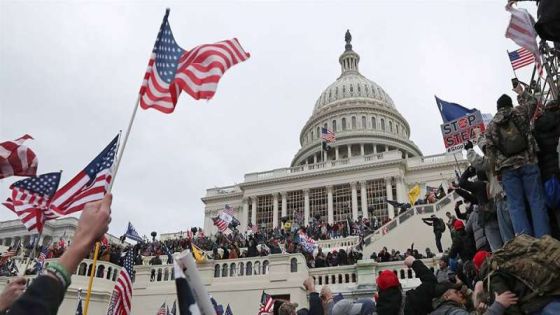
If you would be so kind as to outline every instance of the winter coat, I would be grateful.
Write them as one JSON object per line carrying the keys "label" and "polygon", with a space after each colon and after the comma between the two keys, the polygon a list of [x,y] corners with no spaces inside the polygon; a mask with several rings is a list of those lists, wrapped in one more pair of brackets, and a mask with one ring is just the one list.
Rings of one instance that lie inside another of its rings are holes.
{"label": "winter coat", "polygon": [[[476,252],[476,248],[475,243],[471,236],[464,230],[460,230],[455,233],[452,238],[452,245],[449,254],[449,258],[455,258],[458,254],[463,261],[470,261],[474,256]],[[473,216],[473,214],[470,215]]]}
{"label": "winter coat", "polygon": [[[491,198],[502,197],[504,194],[503,188],[499,182],[494,170],[491,169],[491,166],[487,157],[481,156],[474,151],[474,149],[469,149],[467,152],[467,159],[470,164],[476,169],[480,171],[485,171],[488,178],[488,183],[487,187],[488,197]],[[483,143],[485,143],[485,140],[478,140],[479,146]],[[483,138],[483,136],[480,137]]]}
{"label": "winter coat", "polygon": [[403,314],[402,306],[403,296],[402,290],[399,285],[398,287],[392,287],[388,289],[379,291],[378,295],[377,304],[377,314],[382,315],[399,315]]}
{"label": "winter coat", "polygon": [[443,269],[439,269],[435,271],[435,275],[438,283],[445,282],[449,282],[450,276],[454,273],[448,268],[450,267],[447,267]]}
{"label": "winter coat", "polygon": [[[536,151],[536,143],[529,129],[529,123],[536,109],[537,101],[534,96],[525,91],[521,96],[520,105],[513,108],[509,107],[504,107],[500,108],[488,126],[486,133],[488,136],[486,139],[486,151],[491,161],[495,162],[495,171],[498,173],[504,169],[511,168],[515,169],[530,164],[536,164],[537,160]],[[499,146],[499,126],[508,122],[510,118],[513,118],[521,134],[527,135],[528,149],[511,156],[507,156],[500,151]]]}
{"label": "winter coat", "polygon": [[432,300],[434,296],[435,288],[437,280],[431,270],[426,267],[423,262],[419,260],[415,260],[412,265],[412,268],[421,282],[419,286],[406,292],[406,296],[404,310],[404,315],[424,315],[429,314],[432,310]]}
{"label": "winter coat", "polygon": [[554,110],[545,110],[543,114],[535,121],[534,128],[534,133],[539,149],[537,153],[539,166],[543,182],[555,175],[560,179],[560,174],[558,153],[557,149],[560,135],[560,112],[559,108]]}
{"label": "winter coat", "polygon": [[[437,300],[435,310],[429,315],[471,315],[465,308],[453,301],[449,300],[445,301]],[[500,303],[494,302],[482,315],[501,315],[505,313],[505,308]]]}
{"label": "winter coat", "polygon": [[465,227],[466,232],[472,234],[474,238],[477,251],[478,250],[488,248],[488,243],[487,239],[485,235],[484,228],[480,225],[479,221],[481,213],[479,211],[479,207],[475,205],[473,208],[473,211],[469,217]]}

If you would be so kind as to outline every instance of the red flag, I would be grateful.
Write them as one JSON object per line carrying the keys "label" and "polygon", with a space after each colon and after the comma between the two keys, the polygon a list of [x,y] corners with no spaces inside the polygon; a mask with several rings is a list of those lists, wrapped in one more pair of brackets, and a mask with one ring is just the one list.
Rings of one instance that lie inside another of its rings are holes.
{"label": "red flag", "polygon": [[27,134],[13,141],[8,141],[0,143],[0,179],[12,176],[35,176],[37,171],[38,161],[34,152],[27,147],[22,145],[27,139],[33,139],[31,136]]}

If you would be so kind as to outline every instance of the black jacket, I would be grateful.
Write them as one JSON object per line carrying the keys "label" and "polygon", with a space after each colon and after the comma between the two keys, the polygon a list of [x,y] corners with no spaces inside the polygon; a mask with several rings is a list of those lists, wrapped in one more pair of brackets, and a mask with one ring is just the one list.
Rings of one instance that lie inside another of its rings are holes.
{"label": "black jacket", "polygon": [[432,310],[432,300],[434,296],[435,287],[437,283],[437,279],[431,270],[426,267],[421,260],[415,260],[412,265],[412,268],[419,279],[420,279],[421,283],[417,288],[407,291],[404,310],[404,315],[424,315],[429,314]]}
{"label": "black jacket", "polygon": [[377,315],[399,315],[402,304],[403,295],[401,287],[393,287],[385,290],[379,291],[378,295],[377,306]]}
{"label": "black jacket", "polygon": [[557,148],[560,135],[560,110],[545,110],[542,116],[537,119],[534,125],[535,126],[534,133],[535,138],[539,147],[539,151],[537,153],[538,159],[538,163],[541,173],[542,180],[545,181],[554,175],[560,178],[559,162]]}
{"label": "black jacket", "polygon": [[21,296],[13,304],[8,314],[13,315],[57,315],[58,309],[64,298],[65,290],[59,281],[51,277],[42,275],[36,278]]}
{"label": "black jacket", "polygon": [[452,237],[452,245],[449,254],[449,258],[455,258],[458,254],[463,261],[467,261],[472,260],[476,252],[476,246],[473,237],[464,230],[460,230],[455,233]]}
{"label": "black jacket", "polygon": [[309,296],[309,306],[310,306],[309,310],[308,315],[324,315],[324,311],[323,309],[322,302],[317,292],[311,292]]}

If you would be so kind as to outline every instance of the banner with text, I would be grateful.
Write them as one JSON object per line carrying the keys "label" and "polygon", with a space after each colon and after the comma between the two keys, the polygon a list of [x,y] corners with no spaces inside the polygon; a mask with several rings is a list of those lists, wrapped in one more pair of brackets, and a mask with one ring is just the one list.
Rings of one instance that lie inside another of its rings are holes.
{"label": "banner with text", "polygon": [[446,150],[449,152],[459,151],[463,149],[464,144],[468,139],[476,145],[477,141],[474,131],[475,129],[479,129],[481,133],[485,131],[485,125],[480,111],[478,110],[474,112],[457,119],[441,125],[441,129]]}

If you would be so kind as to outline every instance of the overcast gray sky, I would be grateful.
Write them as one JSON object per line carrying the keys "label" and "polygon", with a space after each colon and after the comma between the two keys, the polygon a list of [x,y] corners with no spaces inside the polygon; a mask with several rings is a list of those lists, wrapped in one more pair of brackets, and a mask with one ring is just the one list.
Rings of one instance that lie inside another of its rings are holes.
{"label": "overcast gray sky", "polygon": [[[338,59],[344,48],[344,34],[347,28],[352,32],[354,50],[361,55],[360,72],[384,88],[411,126],[411,137],[426,155],[441,153],[444,149],[439,126],[442,122],[432,95],[495,114],[495,101],[503,92],[510,93],[512,70],[505,51],[518,48],[503,36],[509,19],[503,0],[455,1],[207,1],[2,1],[0,7],[0,141],[13,139],[29,132],[36,140],[27,143],[39,156],[39,174],[64,169],[61,187],[103,149],[120,129],[126,129],[154,41],[166,7],[171,7],[170,22],[177,42],[185,49],[201,44],[237,37],[251,58],[229,70],[220,83],[216,96],[210,101],[194,101],[184,92],[174,113],[167,115],[154,110],[139,111],[114,186],[113,220],[109,231],[120,236],[130,220],[142,234],[178,231],[203,224],[203,197],[207,188],[242,182],[244,173],[287,167],[299,147],[299,132],[308,118],[319,94],[341,74]],[[0,180],[0,198],[7,198],[9,184],[20,178]],[[6,209],[0,211],[0,219],[12,219],[16,216]],[[527,80],[530,74],[528,70],[519,72],[520,79]],[[523,3],[522,7],[536,11],[533,3]]]}

